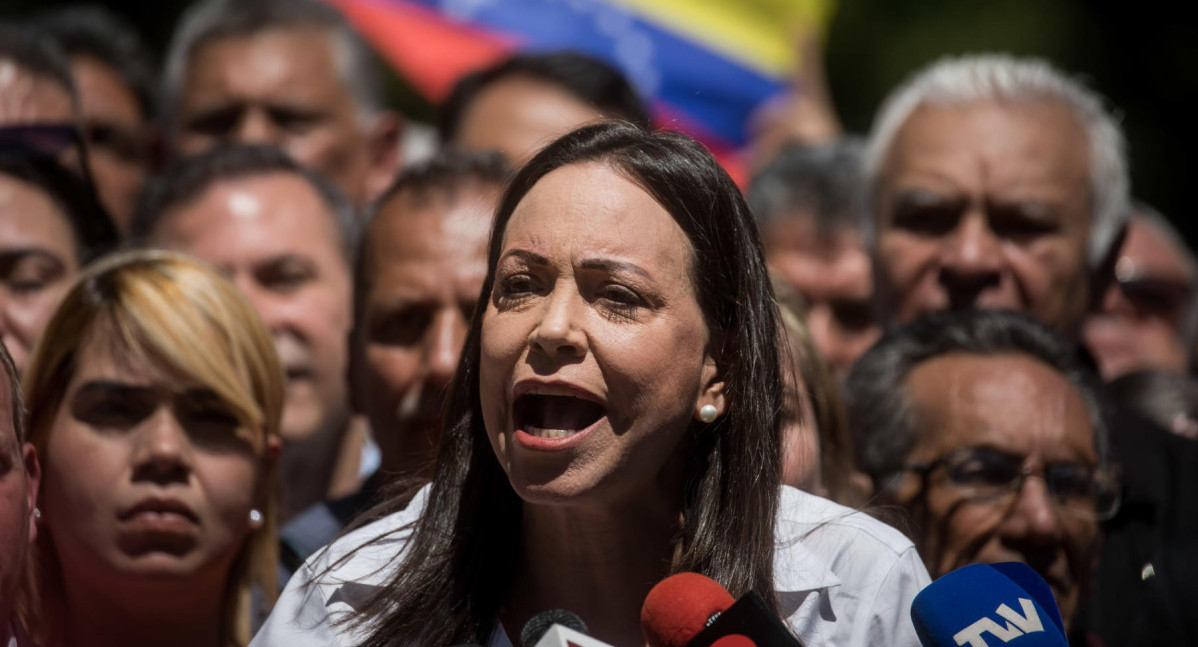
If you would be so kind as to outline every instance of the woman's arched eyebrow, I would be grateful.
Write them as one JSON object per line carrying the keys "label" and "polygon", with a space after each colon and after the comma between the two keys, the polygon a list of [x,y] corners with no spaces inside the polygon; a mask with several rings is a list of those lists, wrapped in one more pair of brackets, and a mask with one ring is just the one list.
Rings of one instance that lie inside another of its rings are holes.
{"label": "woman's arched eyebrow", "polygon": [[580,262],[581,269],[594,270],[600,270],[612,273],[632,273],[637,274],[647,279],[653,279],[651,274],[639,266],[632,263],[608,259],[586,259]]}
{"label": "woman's arched eyebrow", "polygon": [[500,258],[500,263],[510,258],[514,257],[529,265],[533,265],[546,266],[550,264],[548,258],[539,254],[527,250],[519,249],[514,249],[507,252]]}

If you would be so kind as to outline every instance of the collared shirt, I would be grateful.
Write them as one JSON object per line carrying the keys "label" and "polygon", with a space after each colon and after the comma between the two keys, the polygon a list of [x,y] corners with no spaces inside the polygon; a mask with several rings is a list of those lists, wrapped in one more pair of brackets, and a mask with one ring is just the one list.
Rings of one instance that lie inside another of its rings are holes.
{"label": "collared shirt", "polygon": [[[911,600],[931,579],[910,541],[896,530],[864,514],[784,485],[775,530],[775,583],[782,616],[805,644],[833,647],[919,646],[910,617]],[[343,537],[309,559],[291,580],[251,647],[277,647],[360,644],[364,636],[335,621],[355,612],[377,587],[383,585],[401,562],[408,536],[407,531],[395,532],[417,519],[427,500],[429,487],[424,487],[407,508]],[[513,647],[502,626],[498,623],[486,647]]]}

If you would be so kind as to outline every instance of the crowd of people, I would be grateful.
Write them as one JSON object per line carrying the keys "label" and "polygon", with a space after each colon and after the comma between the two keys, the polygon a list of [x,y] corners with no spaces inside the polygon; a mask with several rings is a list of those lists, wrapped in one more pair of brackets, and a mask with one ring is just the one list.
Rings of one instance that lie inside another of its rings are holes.
{"label": "crowd of people", "polygon": [[441,107],[437,150],[423,157],[408,150],[404,117],[385,104],[371,51],[333,6],[317,0],[200,0],[182,15],[159,73],[134,29],[100,7],[72,8],[0,26],[0,607],[0,646],[108,645],[513,645],[527,621],[546,609],[569,608],[606,644],[644,646],[639,607],[653,584],[676,572],[704,573],[736,596],[754,591],[805,645],[917,645],[911,601],[930,581],[968,564],[1023,561],[1048,583],[1073,646],[1198,644],[1198,300],[1198,261],[1166,217],[1131,197],[1125,140],[1113,108],[1085,83],[1041,60],[979,53],[936,60],[890,93],[865,136],[844,134],[818,73],[763,116],[743,189],[694,138],[653,127],[649,109],[618,69],[580,52],[520,53],[461,78]]}

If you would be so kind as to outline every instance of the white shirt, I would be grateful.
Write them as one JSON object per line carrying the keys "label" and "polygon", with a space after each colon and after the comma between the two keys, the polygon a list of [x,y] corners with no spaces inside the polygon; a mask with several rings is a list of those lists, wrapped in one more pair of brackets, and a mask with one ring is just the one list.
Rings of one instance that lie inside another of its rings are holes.
{"label": "white shirt", "polygon": [[[782,616],[806,645],[826,647],[920,646],[909,616],[914,596],[931,580],[912,543],[896,530],[867,515],[784,485],[775,531],[775,582]],[[401,560],[408,534],[402,531],[374,543],[367,542],[415,520],[425,505],[430,487],[424,487],[407,508],[349,534],[310,558],[290,581],[251,647],[298,647],[322,645],[359,645],[365,637],[333,622],[349,615],[379,586],[385,583]],[[487,643],[487,647],[513,647],[499,622]]]}

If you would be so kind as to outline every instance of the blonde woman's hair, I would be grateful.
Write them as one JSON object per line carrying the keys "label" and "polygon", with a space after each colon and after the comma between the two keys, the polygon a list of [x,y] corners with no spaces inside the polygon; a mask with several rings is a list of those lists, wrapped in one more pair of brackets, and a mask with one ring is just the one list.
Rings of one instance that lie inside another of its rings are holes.
{"label": "blonde woman's hair", "polygon": [[[160,370],[169,375],[183,375],[215,393],[240,421],[242,431],[259,459],[265,458],[268,437],[278,435],[284,396],[283,374],[271,335],[247,299],[215,269],[198,260],[180,254],[155,250],[140,250],[111,256],[86,270],[60,303],[35,347],[22,382],[27,398],[29,438],[45,461],[49,435],[81,353],[89,343],[108,343],[116,360]],[[241,549],[231,569],[222,606],[224,644],[246,645],[251,637],[251,591],[260,595],[263,608],[269,609],[277,595],[276,485],[272,461],[261,460],[259,510],[264,514],[264,523]],[[61,574],[46,531],[41,533],[33,551],[19,608],[26,626],[42,634],[34,637],[44,643],[56,623],[52,604],[42,604],[61,588]]]}

